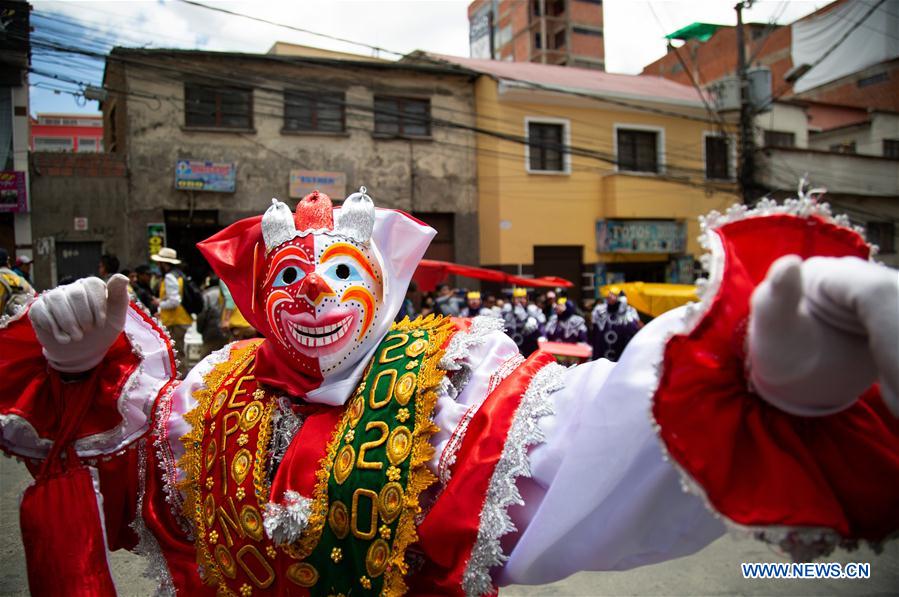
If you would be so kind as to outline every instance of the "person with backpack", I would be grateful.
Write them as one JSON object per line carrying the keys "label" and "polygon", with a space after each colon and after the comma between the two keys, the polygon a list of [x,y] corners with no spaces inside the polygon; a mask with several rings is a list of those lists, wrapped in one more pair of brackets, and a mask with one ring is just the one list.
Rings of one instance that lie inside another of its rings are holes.
{"label": "person with backpack", "polygon": [[177,252],[173,249],[166,247],[162,247],[157,254],[151,256],[151,260],[159,264],[163,279],[160,285],[158,298],[154,300],[154,304],[158,309],[157,315],[172,337],[176,349],[180,357],[179,362],[179,374],[183,373],[182,368],[185,362],[185,335],[193,320],[187,308],[186,294],[189,290],[188,280],[178,266],[182,263],[177,257]]}

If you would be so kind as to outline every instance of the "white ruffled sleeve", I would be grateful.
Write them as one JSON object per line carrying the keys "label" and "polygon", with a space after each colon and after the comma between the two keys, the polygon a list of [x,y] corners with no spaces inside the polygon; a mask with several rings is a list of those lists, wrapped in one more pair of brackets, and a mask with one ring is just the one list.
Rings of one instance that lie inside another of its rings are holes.
{"label": "white ruffled sleeve", "polygon": [[650,401],[666,339],[680,327],[683,316],[678,309],[655,320],[635,337],[617,364],[603,359],[568,369],[564,376],[564,388],[552,395],[555,413],[539,420],[546,441],[534,447],[529,456],[532,476],[519,478],[519,486],[526,505],[508,511],[518,530],[504,540],[508,561],[493,573],[499,585],[548,583],[582,570],[621,570],[683,556],[699,550],[724,532],[724,525],[710,513],[699,498],[682,490],[677,470],[666,460],[650,417]]}

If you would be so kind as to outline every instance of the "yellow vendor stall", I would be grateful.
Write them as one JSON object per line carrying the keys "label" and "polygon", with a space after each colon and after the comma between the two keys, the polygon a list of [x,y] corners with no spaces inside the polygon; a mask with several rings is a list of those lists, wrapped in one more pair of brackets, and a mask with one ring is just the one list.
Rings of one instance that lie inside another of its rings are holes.
{"label": "yellow vendor stall", "polygon": [[600,290],[602,298],[607,296],[610,291],[623,291],[627,297],[628,303],[641,313],[653,317],[657,317],[663,313],[685,304],[699,300],[694,285],[634,282],[602,286]]}

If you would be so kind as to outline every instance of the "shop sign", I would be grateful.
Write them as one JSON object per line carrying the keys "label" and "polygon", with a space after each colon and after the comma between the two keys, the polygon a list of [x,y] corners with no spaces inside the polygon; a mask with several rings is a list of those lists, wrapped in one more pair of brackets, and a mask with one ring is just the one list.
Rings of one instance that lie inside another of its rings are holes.
{"label": "shop sign", "polygon": [[27,197],[25,172],[21,171],[0,171],[0,211],[5,212],[10,212],[23,213],[27,211]]}
{"label": "shop sign", "polygon": [[289,176],[289,197],[294,198],[301,198],[316,190],[321,192],[336,200],[343,200],[346,196],[346,175],[342,172],[338,172],[303,170],[291,170]]}
{"label": "shop sign", "polygon": [[680,253],[686,251],[686,228],[684,223],[668,220],[597,220],[596,229],[597,252],[604,253]]}
{"label": "shop sign", "polygon": [[89,222],[87,217],[74,217],[74,231],[87,231],[89,227],[88,222]]}
{"label": "shop sign", "polygon": [[236,170],[237,166],[236,162],[220,163],[198,160],[177,160],[175,168],[175,190],[181,190],[232,193],[236,191]]}
{"label": "shop sign", "polygon": [[164,223],[148,223],[147,226],[149,255],[152,257],[153,255],[157,254],[162,247],[166,246],[166,227]]}

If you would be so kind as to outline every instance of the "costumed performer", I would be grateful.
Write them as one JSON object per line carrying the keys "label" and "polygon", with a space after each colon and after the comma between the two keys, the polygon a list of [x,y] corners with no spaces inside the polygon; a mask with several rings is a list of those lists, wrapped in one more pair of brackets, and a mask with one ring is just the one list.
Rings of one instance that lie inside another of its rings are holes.
{"label": "costumed performer", "polygon": [[239,221],[199,245],[239,308],[265,338],[236,342],[207,357],[179,382],[171,341],[162,326],[127,298],[125,278],[89,279],[45,293],[0,330],[4,350],[0,370],[10,389],[0,399],[0,446],[25,460],[38,477],[22,498],[21,517],[32,594],[112,595],[105,550],[127,548],[148,555],[161,592],[205,595],[490,594],[506,583],[549,583],[579,570],[621,570],[693,553],[733,526],[777,544],[799,558],[813,557],[840,545],[882,541],[899,530],[899,486],[883,481],[899,474],[899,425],[887,408],[899,413],[899,273],[868,261],[870,249],[857,233],[806,196],[781,208],[765,201],[755,212],[740,208],[704,221],[711,273],[700,304],[666,313],[637,334],[617,364],[604,359],[565,370],[541,351],[525,359],[494,317],[455,320],[436,316],[392,324],[411,275],[435,231],[404,213],[375,207],[363,188],[336,210],[324,194],[314,193],[300,201],[295,212],[276,200],[263,216]]}

